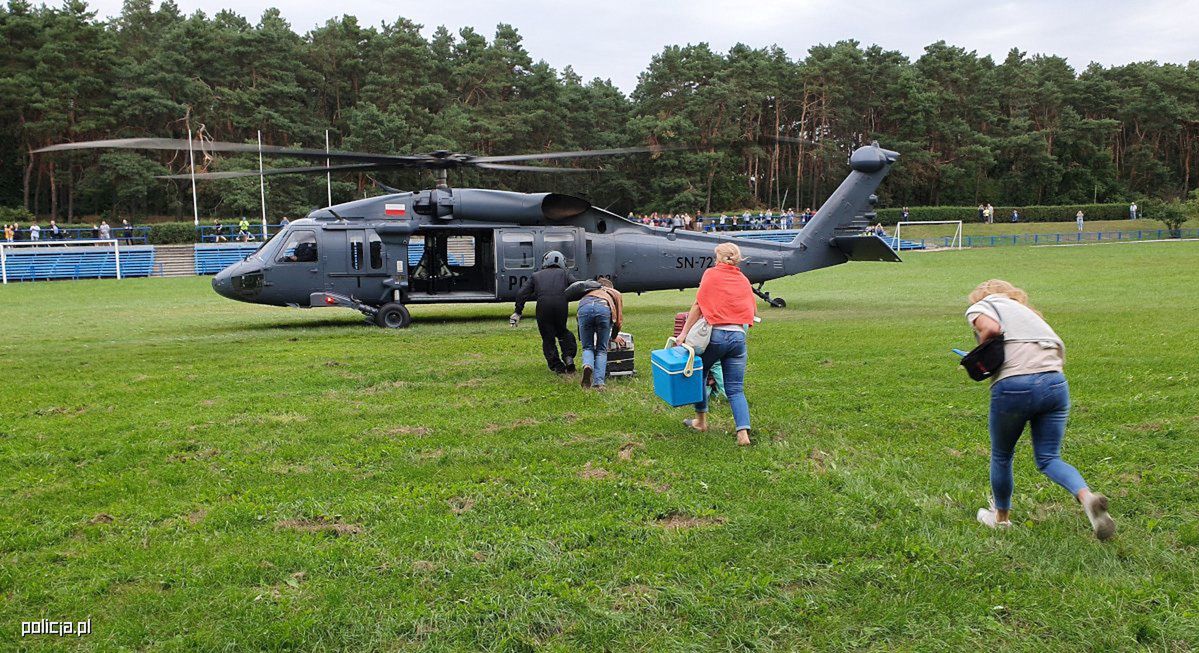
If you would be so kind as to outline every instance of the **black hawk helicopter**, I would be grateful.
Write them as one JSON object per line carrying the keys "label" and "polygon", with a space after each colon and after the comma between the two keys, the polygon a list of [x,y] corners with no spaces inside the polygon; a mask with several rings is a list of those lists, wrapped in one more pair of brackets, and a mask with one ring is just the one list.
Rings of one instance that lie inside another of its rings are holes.
{"label": "black hawk helicopter", "polygon": [[[436,303],[511,302],[548,251],[561,251],[576,278],[608,277],[621,293],[697,287],[704,270],[714,264],[714,245],[734,239],[747,259],[742,268],[760,298],[776,307],[786,306],[783,298],[772,298],[762,287],[769,280],[852,261],[900,261],[896,253],[880,237],[862,233],[873,218],[874,192],[900,155],[872,143],[851,153],[849,175],[793,240],[784,244],[642,225],[597,207],[580,198],[556,193],[524,193],[482,189],[451,189],[447,182],[447,171],[466,167],[531,172],[595,172],[591,169],[524,165],[520,162],[659,152],[687,147],[643,147],[505,156],[477,156],[441,151],[423,155],[392,155],[262,146],[262,154],[324,160],[321,166],[265,169],[264,175],[424,168],[438,173],[437,188],[415,192],[395,192],[318,209],[286,226],[248,258],[219,272],[211,282],[215,291],[228,298],[251,303],[308,308],[331,306],[354,308],[383,328],[405,328],[412,322],[407,305]],[[38,152],[99,148],[188,150],[187,139],[136,138],[59,144]],[[259,145],[200,141],[193,144],[206,152],[259,152]],[[258,171],[195,173],[195,179],[222,179],[259,175]],[[189,174],[165,177],[189,180]]]}

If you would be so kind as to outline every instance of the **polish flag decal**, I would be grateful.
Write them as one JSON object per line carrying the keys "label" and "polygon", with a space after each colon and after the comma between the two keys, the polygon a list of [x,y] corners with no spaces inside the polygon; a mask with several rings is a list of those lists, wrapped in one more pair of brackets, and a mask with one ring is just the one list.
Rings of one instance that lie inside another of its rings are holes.
{"label": "polish flag decal", "polygon": [[401,203],[399,204],[389,204],[385,204],[385,214],[388,216],[402,216],[406,215],[406,205]]}

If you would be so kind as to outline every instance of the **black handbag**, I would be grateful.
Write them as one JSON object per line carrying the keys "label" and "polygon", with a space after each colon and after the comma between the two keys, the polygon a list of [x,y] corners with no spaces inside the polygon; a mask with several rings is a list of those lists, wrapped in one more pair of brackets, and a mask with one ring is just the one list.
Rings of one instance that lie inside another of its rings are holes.
{"label": "black handbag", "polygon": [[960,363],[966,370],[971,379],[977,381],[983,381],[995,375],[1005,362],[1004,344],[1005,340],[1004,335],[1001,334],[978,345],[961,359]]}
{"label": "black handbag", "polygon": [[[1004,348],[1005,340],[1004,333],[1000,334],[978,345],[961,359],[960,365],[964,367],[972,380],[981,381],[988,379],[995,375],[1003,365],[1005,361],[1005,353]],[[987,302],[1000,318],[998,307]]]}

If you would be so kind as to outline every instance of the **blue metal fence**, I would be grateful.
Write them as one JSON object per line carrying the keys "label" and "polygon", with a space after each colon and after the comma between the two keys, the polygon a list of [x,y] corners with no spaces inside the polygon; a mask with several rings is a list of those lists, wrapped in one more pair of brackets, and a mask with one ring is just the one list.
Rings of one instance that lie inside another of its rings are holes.
{"label": "blue metal fence", "polygon": [[[112,247],[67,246],[39,248],[30,247],[4,248],[4,267],[9,281],[32,281],[57,279],[116,278],[116,255]],[[120,248],[120,272],[122,277],[146,277],[160,271],[156,262],[154,248],[150,246],[133,246]]]}

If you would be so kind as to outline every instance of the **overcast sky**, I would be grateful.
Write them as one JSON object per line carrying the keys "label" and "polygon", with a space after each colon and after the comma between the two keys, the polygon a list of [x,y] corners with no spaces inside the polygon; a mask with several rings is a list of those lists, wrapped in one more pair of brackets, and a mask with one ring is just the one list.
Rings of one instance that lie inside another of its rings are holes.
{"label": "overcast sky", "polygon": [[[210,15],[230,6],[255,23],[265,7],[277,6],[300,34],[343,12],[353,14],[366,26],[403,16],[425,26],[426,36],[439,24],[453,29],[471,25],[490,38],[498,22],[514,24],[534,60],[543,59],[559,70],[570,64],[585,80],[597,77],[611,80],[628,93],[652,57],[666,45],[706,42],[721,52],[740,41],[756,48],[778,44],[794,59],[802,56],[811,45],[851,38],[918,57],[926,44],[941,40],[1002,60],[1010,48],[1065,56],[1077,70],[1094,61],[1107,65],[1149,60],[1180,63],[1199,58],[1199,0],[1075,1],[988,1],[910,0],[906,2],[869,2],[858,0],[653,1],[493,0],[360,0],[345,4],[311,0],[175,0],[185,14],[200,9]],[[122,0],[89,0],[102,17],[119,13]]]}

